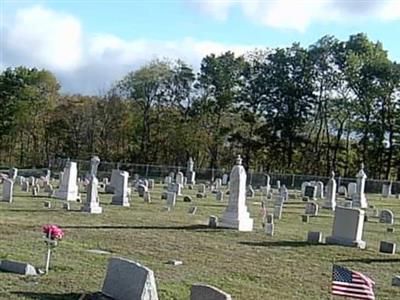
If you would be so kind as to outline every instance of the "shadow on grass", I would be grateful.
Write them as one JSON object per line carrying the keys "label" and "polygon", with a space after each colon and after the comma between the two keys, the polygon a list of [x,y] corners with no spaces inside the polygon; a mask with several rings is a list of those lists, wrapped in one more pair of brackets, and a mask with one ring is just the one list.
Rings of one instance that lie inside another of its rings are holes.
{"label": "shadow on grass", "polygon": [[46,195],[40,195],[34,196],[31,194],[23,194],[19,195],[15,195],[18,199],[18,197],[25,198],[25,197],[37,199],[43,198],[50,199],[55,199],[53,198],[52,198]]}
{"label": "shadow on grass", "polygon": [[199,225],[177,226],[142,226],[120,225],[70,225],[62,226],[62,228],[67,229],[128,229],[149,230],[189,230],[198,231],[217,232],[222,230],[217,229],[213,229],[205,225],[197,224]]}
{"label": "shadow on grass", "polygon": [[339,260],[335,262],[355,262],[368,264],[375,263],[395,263],[400,262],[400,258],[363,258],[359,259],[353,259]]}
{"label": "shadow on grass", "polygon": [[257,242],[249,241],[245,241],[243,242],[239,242],[239,244],[251,246],[264,247],[295,247],[314,246],[325,246],[325,244],[311,244],[305,241],[267,241]]}
{"label": "shadow on grass", "polygon": [[[22,212],[26,213],[26,212],[30,213],[41,212],[55,212],[59,213],[60,211],[64,211],[60,209],[54,208],[45,208],[41,209],[30,209],[32,210],[26,209],[11,209],[6,211],[13,212]],[[71,213],[72,212],[82,212],[82,211],[78,209],[79,210],[72,210],[72,209],[68,211],[64,210],[66,211],[65,212]]]}
{"label": "shadow on grass", "polygon": [[71,293],[59,294],[32,292],[12,292],[12,294],[20,296],[28,299],[43,300],[76,300],[80,298],[81,294],[77,293]]}

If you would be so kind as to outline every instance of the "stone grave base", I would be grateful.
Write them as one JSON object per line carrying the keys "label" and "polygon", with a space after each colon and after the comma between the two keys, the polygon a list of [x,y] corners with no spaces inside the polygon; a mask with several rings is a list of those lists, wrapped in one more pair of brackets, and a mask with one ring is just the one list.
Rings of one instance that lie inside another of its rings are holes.
{"label": "stone grave base", "polygon": [[333,244],[351,247],[357,247],[355,248],[365,249],[366,247],[366,242],[361,240],[358,241],[350,240],[338,237],[331,236],[326,238],[326,244]]}
{"label": "stone grave base", "polygon": [[246,218],[241,218],[240,220],[236,219],[231,219],[223,217],[220,221],[218,225],[219,227],[236,229],[239,231],[252,231],[253,229],[253,224],[254,220],[253,219],[248,217]]}

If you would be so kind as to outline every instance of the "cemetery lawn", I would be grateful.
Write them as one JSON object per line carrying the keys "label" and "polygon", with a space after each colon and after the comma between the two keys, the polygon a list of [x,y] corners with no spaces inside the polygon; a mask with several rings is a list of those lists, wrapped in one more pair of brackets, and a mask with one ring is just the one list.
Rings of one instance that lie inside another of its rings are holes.
{"label": "cemetery lawn", "polygon": [[[400,288],[391,286],[391,280],[394,274],[400,275],[400,255],[385,255],[378,252],[380,240],[400,243],[400,226],[396,223],[394,233],[386,233],[387,225],[379,223],[377,218],[371,218],[365,223],[363,239],[367,242],[367,250],[336,246],[309,245],[304,242],[308,231],[322,231],[325,237],[330,235],[333,218],[328,210],[320,209],[319,216],[311,218],[309,223],[302,223],[301,217],[305,204],[299,199],[290,199],[284,206],[282,220],[275,220],[275,235],[269,238],[262,230],[260,212],[260,192],[256,192],[256,197],[246,200],[255,225],[253,232],[240,232],[224,229],[210,229],[206,226],[210,215],[221,216],[227,203],[227,194],[224,202],[216,202],[215,195],[209,194],[206,199],[195,199],[195,190],[183,190],[184,194],[193,196],[194,203],[185,203],[178,197],[176,207],[170,212],[161,211],[165,200],[161,200],[161,184],[152,191],[152,203],[146,204],[135,194],[130,209],[111,205],[111,195],[99,194],[104,214],[94,215],[79,212],[80,203],[71,203],[71,211],[64,211],[60,200],[50,199],[44,194],[34,198],[30,194],[21,192],[19,186],[15,186],[13,203],[0,202],[0,258],[28,262],[37,267],[44,268],[45,245],[42,239],[41,228],[46,223],[57,224],[65,230],[66,236],[53,253],[49,275],[38,277],[28,277],[0,272],[0,299],[78,299],[82,293],[93,293],[100,290],[105,275],[108,258],[112,256],[124,257],[141,263],[154,271],[160,299],[189,299],[190,285],[199,282],[213,285],[231,294],[234,299],[337,299],[330,295],[332,261],[361,272],[373,279],[377,286],[376,293],[377,299],[400,299]],[[367,195],[369,203],[380,209],[391,209],[396,216],[400,216],[400,199],[381,200],[377,195]],[[194,216],[187,214],[189,207],[194,205],[199,208]],[[89,249],[100,249],[111,254],[96,254],[88,252]],[[184,265],[176,266],[166,264],[170,260],[180,260]],[[43,208],[43,202],[51,200],[52,209]],[[272,214],[272,203],[269,199],[268,208]]]}

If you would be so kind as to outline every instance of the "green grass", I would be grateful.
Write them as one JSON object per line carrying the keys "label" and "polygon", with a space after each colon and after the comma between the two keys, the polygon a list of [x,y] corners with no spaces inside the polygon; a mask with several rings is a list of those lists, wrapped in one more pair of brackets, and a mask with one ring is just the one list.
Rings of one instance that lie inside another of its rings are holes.
{"label": "green grass", "polygon": [[[248,206],[255,223],[253,232],[238,232],[233,230],[211,229],[205,228],[209,215],[222,216],[228,197],[221,203],[217,202],[214,195],[209,194],[206,199],[194,199],[194,203],[182,203],[183,197],[178,197],[177,206],[170,212],[162,211],[161,185],[152,192],[152,204],[146,204],[135,194],[130,209],[110,205],[112,195],[100,194],[104,214],[94,215],[79,212],[80,203],[72,203],[71,207],[74,211],[63,211],[61,200],[51,199],[52,209],[43,208],[43,201],[47,200],[44,194],[35,198],[15,187],[13,204],[0,202],[0,259],[9,259],[28,262],[38,267],[44,268],[45,245],[42,240],[41,227],[47,223],[56,223],[66,230],[66,236],[53,253],[50,274],[40,277],[28,277],[7,273],[0,273],[0,299],[78,299],[80,294],[99,291],[106,272],[107,261],[110,256],[124,257],[141,263],[154,271],[160,299],[188,299],[191,284],[199,282],[213,285],[231,294],[234,299],[333,299],[329,291],[332,261],[344,261],[340,264],[364,273],[374,279],[377,285],[377,299],[400,299],[400,288],[392,287],[391,281],[393,274],[400,274],[400,256],[378,254],[379,241],[383,240],[400,243],[397,224],[395,233],[386,233],[386,226],[373,217],[365,224],[363,238],[367,243],[366,250],[338,246],[310,245],[304,243],[308,231],[322,231],[325,237],[331,235],[332,216],[328,210],[320,210],[319,216],[310,219],[310,223],[302,223],[300,215],[304,212],[304,203],[299,200],[290,200],[285,204],[282,220],[275,220],[275,233],[273,237],[266,236],[261,227],[261,218],[259,214],[260,192],[256,193],[256,197],[248,200]],[[380,209],[391,208],[396,215],[400,215],[400,199],[381,200],[375,195],[368,195],[369,202]],[[87,249],[101,249],[109,251],[110,255],[88,253]],[[184,265],[172,266],[165,263],[172,259],[182,260]],[[189,207],[194,205],[198,207],[196,215],[192,216],[187,213]],[[195,191],[183,190],[185,194],[195,195]],[[267,206],[272,208],[272,201]]]}

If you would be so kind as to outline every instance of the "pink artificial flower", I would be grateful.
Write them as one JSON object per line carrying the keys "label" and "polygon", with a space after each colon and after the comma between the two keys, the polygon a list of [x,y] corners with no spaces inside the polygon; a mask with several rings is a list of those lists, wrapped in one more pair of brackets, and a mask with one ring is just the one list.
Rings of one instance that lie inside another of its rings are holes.
{"label": "pink artificial flower", "polygon": [[64,234],[63,230],[57,226],[56,225],[48,224],[43,226],[43,233],[47,234],[46,235],[46,236],[50,236],[51,239],[57,239],[59,240],[63,238]]}

